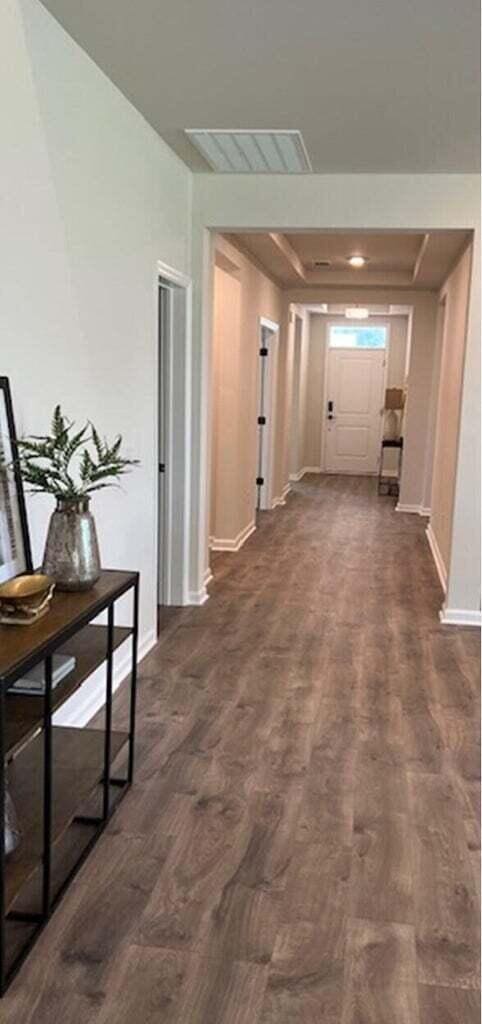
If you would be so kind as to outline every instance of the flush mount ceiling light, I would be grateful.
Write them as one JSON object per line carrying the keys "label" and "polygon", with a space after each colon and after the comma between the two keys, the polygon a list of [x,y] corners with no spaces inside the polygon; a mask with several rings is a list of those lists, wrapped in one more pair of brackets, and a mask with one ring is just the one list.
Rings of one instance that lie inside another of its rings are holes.
{"label": "flush mount ceiling light", "polygon": [[292,130],[222,130],[192,129],[185,132],[191,141],[215,172],[222,173],[306,173],[312,170],[305,146],[300,132]]}
{"label": "flush mount ceiling light", "polygon": [[359,254],[353,254],[347,258],[350,265],[354,268],[362,268],[368,262],[367,258]]}
{"label": "flush mount ceiling light", "polygon": [[345,310],[345,317],[348,319],[363,320],[369,318],[369,309],[364,307],[347,307]]}

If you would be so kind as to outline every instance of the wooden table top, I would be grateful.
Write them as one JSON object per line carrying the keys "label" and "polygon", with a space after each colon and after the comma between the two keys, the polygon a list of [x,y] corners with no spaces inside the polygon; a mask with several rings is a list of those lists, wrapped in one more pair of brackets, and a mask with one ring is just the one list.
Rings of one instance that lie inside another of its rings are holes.
{"label": "wooden table top", "polygon": [[62,642],[62,638],[72,634],[75,629],[99,614],[113,598],[120,595],[135,583],[138,573],[113,570],[104,570],[97,584],[91,590],[80,592],[55,592],[49,612],[36,623],[26,626],[0,626],[0,679],[9,679],[40,659],[45,650],[56,641]]}

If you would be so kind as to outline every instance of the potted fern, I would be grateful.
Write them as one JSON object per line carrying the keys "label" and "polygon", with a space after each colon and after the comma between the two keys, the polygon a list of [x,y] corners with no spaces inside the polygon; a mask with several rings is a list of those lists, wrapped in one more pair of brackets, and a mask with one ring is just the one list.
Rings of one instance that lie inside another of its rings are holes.
{"label": "potted fern", "polygon": [[75,424],[66,418],[58,405],[54,411],[50,435],[34,436],[17,441],[19,467],[24,480],[31,492],[51,494],[56,500],[56,509],[51,515],[42,567],[42,572],[53,577],[59,590],[74,591],[90,589],[99,578],[101,570],[95,522],[90,510],[90,497],[96,491],[116,484],[121,476],[131,467],[138,464],[137,460],[126,459],[121,454],[122,436],[118,436],[111,445],[103,439],[89,421],[79,430],[74,430]]}

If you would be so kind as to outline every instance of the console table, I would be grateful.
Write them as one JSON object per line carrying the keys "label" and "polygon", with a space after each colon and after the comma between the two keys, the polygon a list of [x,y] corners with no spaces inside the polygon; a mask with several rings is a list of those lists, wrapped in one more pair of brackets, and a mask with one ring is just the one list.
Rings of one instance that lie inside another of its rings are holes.
{"label": "console table", "polygon": [[[0,994],[3,994],[88,853],[96,842],[132,780],[134,757],[139,575],[133,572],[104,571],[95,587],[87,592],[55,593],[48,614],[32,626],[0,626]],[[55,713],[101,665],[105,665],[105,705],[103,726],[79,728],[65,727],[52,722]],[[129,710],[124,730],[112,728],[114,651],[130,637],[132,649]],[[11,691],[12,684],[39,663],[44,664],[45,690],[43,695],[21,695]],[[13,800],[21,832],[21,842],[11,854],[5,855],[5,787]],[[75,657],[75,668],[53,687],[53,655],[61,653]],[[132,627],[115,626],[115,601],[131,592]],[[92,623],[102,612],[105,624]]]}

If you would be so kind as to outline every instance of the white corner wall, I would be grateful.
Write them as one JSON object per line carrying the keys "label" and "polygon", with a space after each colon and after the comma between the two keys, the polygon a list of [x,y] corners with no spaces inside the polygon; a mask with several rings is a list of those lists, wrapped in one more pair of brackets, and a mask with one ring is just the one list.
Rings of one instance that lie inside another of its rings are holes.
{"label": "white corner wall", "polygon": [[[0,45],[2,128],[0,260],[2,268],[0,287],[0,372],[10,378],[19,433],[45,431],[56,402],[78,422],[90,417],[105,435],[123,433],[126,455],[141,458],[141,467],[126,478],[121,490],[99,492],[94,501],[103,565],[141,571],[141,650],[155,638],[157,518],[157,307],[156,264],[159,259],[188,274],[190,266],[191,175],[115,87],[36,0],[5,0],[0,13]],[[51,502],[34,497],[28,501],[35,561],[40,561]]]}

